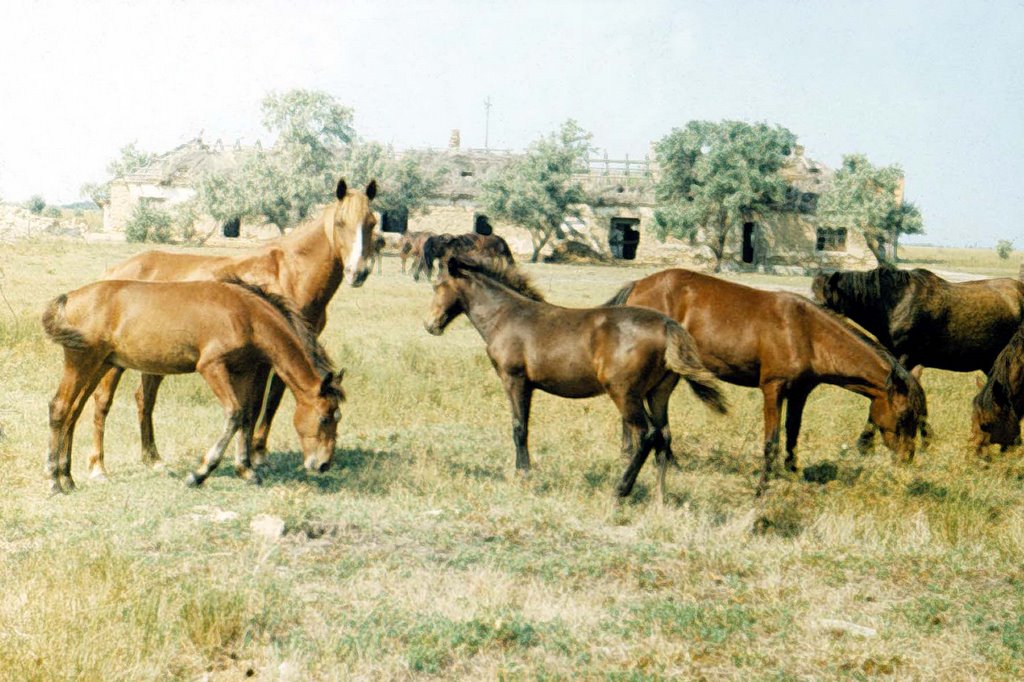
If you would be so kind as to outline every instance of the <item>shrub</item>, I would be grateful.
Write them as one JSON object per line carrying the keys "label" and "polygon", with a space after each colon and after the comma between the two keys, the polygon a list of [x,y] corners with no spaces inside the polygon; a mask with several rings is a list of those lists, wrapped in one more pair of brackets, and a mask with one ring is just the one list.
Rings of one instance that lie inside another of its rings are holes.
{"label": "shrub", "polygon": [[46,203],[42,196],[38,195],[33,195],[26,203],[25,205],[28,210],[34,214],[41,214],[46,205]]}
{"label": "shrub", "polygon": [[62,217],[62,214],[59,208],[55,206],[48,206],[42,211],[42,215],[50,218],[54,218],[58,219]]}
{"label": "shrub", "polygon": [[126,240],[130,242],[146,242],[167,243],[172,241],[172,217],[165,211],[156,207],[140,203],[135,209],[131,217],[125,225],[125,232]]}
{"label": "shrub", "polygon": [[999,258],[1008,260],[1013,250],[1013,244],[1012,240],[1002,239],[997,242],[996,249]]}

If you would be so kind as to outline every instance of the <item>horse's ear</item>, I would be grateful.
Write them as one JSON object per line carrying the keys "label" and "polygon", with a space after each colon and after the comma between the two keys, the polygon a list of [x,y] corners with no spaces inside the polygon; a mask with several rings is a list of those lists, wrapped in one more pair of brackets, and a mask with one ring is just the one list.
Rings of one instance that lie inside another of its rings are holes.
{"label": "horse's ear", "polygon": [[452,256],[447,259],[447,270],[449,275],[453,277],[457,277],[461,276],[463,272],[469,269],[469,264],[457,256]]}
{"label": "horse's ear", "polygon": [[323,375],[319,390],[319,395],[322,397],[328,397],[334,394],[337,390],[334,385],[334,375],[332,372],[328,372]]}
{"label": "horse's ear", "polygon": [[336,197],[339,201],[344,199],[347,193],[347,186],[345,181],[343,178],[339,180],[336,190]]}
{"label": "horse's ear", "polygon": [[894,368],[890,373],[888,380],[888,386],[890,395],[900,393],[904,394],[909,392],[909,385],[907,379],[902,372],[898,368]]}
{"label": "horse's ear", "polygon": [[369,183],[366,188],[365,193],[368,199],[372,201],[375,197],[377,192],[377,187],[376,180],[372,179]]}
{"label": "horse's ear", "polygon": [[986,382],[981,376],[976,376],[976,387],[980,390],[985,388]]}

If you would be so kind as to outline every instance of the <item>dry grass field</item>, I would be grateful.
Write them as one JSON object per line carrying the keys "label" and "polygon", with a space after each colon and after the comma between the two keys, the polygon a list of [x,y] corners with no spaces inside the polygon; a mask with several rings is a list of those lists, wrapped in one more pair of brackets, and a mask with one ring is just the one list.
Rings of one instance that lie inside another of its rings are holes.
{"label": "dry grass field", "polygon": [[[436,339],[421,329],[431,287],[399,274],[393,257],[360,289],[342,289],[332,303],[324,342],[345,374],[347,396],[334,469],[321,477],[303,473],[287,396],[270,441],[272,453],[261,488],[247,486],[225,465],[199,490],[186,489],[182,479],[219,433],[223,415],[208,388],[196,375],[166,380],[156,410],[157,441],[168,467],[154,472],[140,464],[133,395],[138,376],[127,374],[108,423],[108,483],[91,482],[86,475],[91,406],[80,421],[72,469],[80,488],[69,496],[49,497],[43,474],[48,403],[59,377],[61,352],[43,337],[38,312],[51,297],[87,282],[140,246],[31,241],[0,247],[0,680],[475,679],[1015,679],[1024,675],[1024,464],[1013,452],[985,464],[973,460],[966,443],[975,377],[934,371],[924,373],[935,442],[909,466],[895,466],[884,449],[863,457],[852,446],[867,414],[867,400],[839,389],[819,388],[808,403],[799,453],[803,475],[775,479],[765,499],[752,497],[762,438],[760,394],[727,386],[731,415],[714,417],[682,386],[670,408],[680,468],[669,472],[667,509],[653,503],[653,467],[644,468],[632,499],[615,509],[610,493],[623,468],[617,411],[605,397],[573,402],[539,394],[534,401],[531,442],[536,468],[526,481],[515,477],[509,408],[477,334],[464,319]],[[599,305],[623,283],[659,268],[526,265],[550,301],[572,305]],[[1019,262],[916,248],[902,255],[927,268],[1015,274]],[[284,520],[282,534],[265,538],[250,528],[264,514]]]}

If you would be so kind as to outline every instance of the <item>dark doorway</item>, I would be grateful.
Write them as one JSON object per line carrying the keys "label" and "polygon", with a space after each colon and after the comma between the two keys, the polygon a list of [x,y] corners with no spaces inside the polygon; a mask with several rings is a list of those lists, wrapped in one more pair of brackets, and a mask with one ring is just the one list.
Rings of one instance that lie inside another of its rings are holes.
{"label": "dark doorway", "polygon": [[222,224],[222,233],[224,237],[231,238],[238,238],[240,234],[240,217],[235,217]]}
{"label": "dark doorway", "polygon": [[639,219],[629,218],[612,218],[609,231],[609,246],[613,257],[617,259],[631,260],[635,259],[638,245],[640,240]]}
{"label": "dark doorway", "polygon": [[741,256],[742,262],[750,264],[754,262],[755,249],[754,248],[755,223],[751,222],[744,222],[743,227],[742,252]]}
{"label": "dark doorway", "polygon": [[488,236],[493,234],[493,228],[489,221],[487,216],[483,214],[474,214],[474,232],[479,235]]}
{"label": "dark doorway", "polygon": [[407,230],[408,226],[408,212],[404,210],[396,210],[392,211],[382,211],[380,221],[380,231],[383,232],[404,234]]}

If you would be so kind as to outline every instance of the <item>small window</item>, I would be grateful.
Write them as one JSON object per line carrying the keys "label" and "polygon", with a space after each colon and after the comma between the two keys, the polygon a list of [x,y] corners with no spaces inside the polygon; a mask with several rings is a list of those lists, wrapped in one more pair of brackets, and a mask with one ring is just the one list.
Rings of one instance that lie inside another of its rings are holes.
{"label": "small window", "polygon": [[846,243],[847,237],[847,230],[844,228],[818,228],[816,235],[816,251],[840,251],[844,252],[848,249]]}
{"label": "small window", "polygon": [[483,214],[474,214],[474,232],[479,235],[488,236],[493,234],[493,228],[487,216]]}

